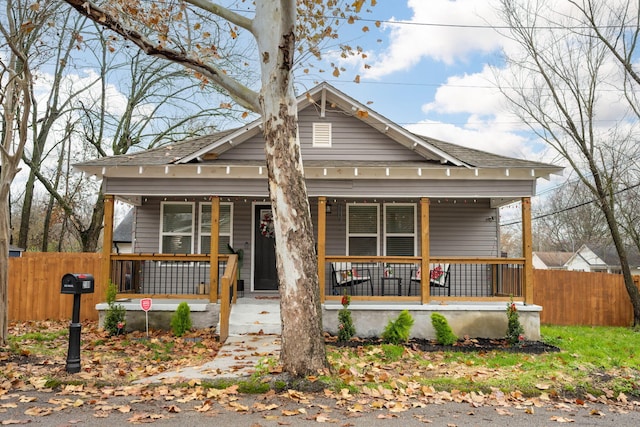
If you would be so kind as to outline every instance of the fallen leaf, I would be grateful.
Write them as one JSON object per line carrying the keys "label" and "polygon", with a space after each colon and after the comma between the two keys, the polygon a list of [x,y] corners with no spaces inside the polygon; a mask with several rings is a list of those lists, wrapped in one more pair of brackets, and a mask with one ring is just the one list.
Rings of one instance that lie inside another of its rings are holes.
{"label": "fallen leaf", "polygon": [[24,412],[25,415],[38,416],[46,416],[50,415],[53,411],[53,409],[49,408],[37,407],[33,407],[28,409]]}
{"label": "fallen leaf", "polygon": [[576,421],[572,419],[559,416],[553,416],[549,419],[552,421],[554,421],[560,423],[572,423]]}

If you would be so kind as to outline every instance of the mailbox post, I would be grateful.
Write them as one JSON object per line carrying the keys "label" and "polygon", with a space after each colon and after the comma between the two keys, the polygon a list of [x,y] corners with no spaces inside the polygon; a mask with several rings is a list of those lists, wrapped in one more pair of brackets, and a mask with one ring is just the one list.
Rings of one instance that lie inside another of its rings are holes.
{"label": "mailbox post", "polygon": [[80,371],[80,337],[81,333],[80,312],[81,295],[84,293],[94,293],[94,277],[90,274],[77,274],[69,273],[62,276],[61,290],[61,294],[73,294],[74,296],[72,319],[69,329],[69,342],[66,369],[68,373],[76,373]]}

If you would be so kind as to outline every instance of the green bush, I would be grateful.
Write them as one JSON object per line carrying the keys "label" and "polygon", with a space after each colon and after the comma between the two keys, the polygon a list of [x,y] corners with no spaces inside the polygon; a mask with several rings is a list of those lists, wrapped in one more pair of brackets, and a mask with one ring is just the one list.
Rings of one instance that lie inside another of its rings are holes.
{"label": "green bush", "polygon": [[507,311],[508,324],[507,329],[506,338],[509,344],[514,345],[521,345],[524,340],[524,329],[521,324],[519,320],[519,314],[516,306],[512,299],[507,305]]}
{"label": "green bush", "polygon": [[403,310],[399,315],[396,320],[390,320],[384,330],[382,336],[382,338],[385,343],[398,344],[408,341],[411,329],[414,323],[414,319],[407,310]]}
{"label": "green bush", "polygon": [[109,282],[106,293],[106,300],[108,304],[108,307],[106,311],[104,320],[103,327],[108,332],[110,336],[118,335],[124,333],[126,310],[121,304],[116,304],[115,302],[117,294],[117,289],[114,283]]}
{"label": "green bush", "polygon": [[171,319],[171,324],[172,330],[175,336],[180,337],[186,332],[190,330],[192,326],[190,315],[190,309],[188,303],[182,301],[178,306],[176,311]]}
{"label": "green bush", "polygon": [[436,340],[438,344],[443,345],[452,345],[456,342],[458,338],[453,332],[447,320],[444,316],[439,313],[432,313],[431,317],[432,325],[436,332]]}
{"label": "green bush", "polygon": [[350,301],[350,296],[345,293],[342,298],[341,302],[344,308],[340,310],[338,314],[339,325],[338,336],[338,341],[347,341],[351,339],[355,334],[355,327],[352,320],[351,313],[348,308]]}

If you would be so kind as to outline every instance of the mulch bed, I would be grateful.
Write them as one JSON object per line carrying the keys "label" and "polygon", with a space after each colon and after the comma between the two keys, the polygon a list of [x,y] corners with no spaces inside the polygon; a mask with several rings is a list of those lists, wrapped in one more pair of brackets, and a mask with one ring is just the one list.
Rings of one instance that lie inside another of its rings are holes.
{"label": "mulch bed", "polygon": [[[515,346],[510,345],[505,339],[473,338],[460,339],[453,345],[447,346],[438,344],[435,340],[422,339],[412,338],[405,345],[411,349],[429,352],[447,351],[466,352],[486,352],[495,350],[514,353],[540,354],[561,351],[558,347],[539,341],[524,341],[521,345]],[[338,347],[356,347],[370,345],[380,345],[384,342],[379,338],[354,338],[349,341],[338,341],[336,337],[327,337],[326,344]]]}

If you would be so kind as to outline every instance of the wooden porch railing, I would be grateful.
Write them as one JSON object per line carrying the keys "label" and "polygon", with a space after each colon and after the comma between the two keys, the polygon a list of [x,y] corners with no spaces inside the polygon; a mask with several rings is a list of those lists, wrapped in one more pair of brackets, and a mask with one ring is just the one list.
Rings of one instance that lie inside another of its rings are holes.
{"label": "wooden porch railing", "polygon": [[221,290],[220,297],[220,325],[219,338],[221,343],[225,342],[229,334],[229,322],[231,307],[231,305],[236,303],[237,295],[237,279],[238,259],[238,255],[230,255],[223,275],[222,275],[220,283]]}
{"label": "wooden porch railing", "polygon": [[422,257],[395,257],[377,256],[373,257],[353,256],[325,256],[325,266],[320,266],[321,272],[320,277],[326,278],[321,283],[321,293],[326,300],[339,300],[344,292],[350,293],[353,300],[376,301],[428,301],[433,298],[450,300],[479,301],[509,300],[512,296],[515,301],[524,299],[524,288],[523,283],[525,258],[475,257],[429,257],[430,272],[421,275]]}

